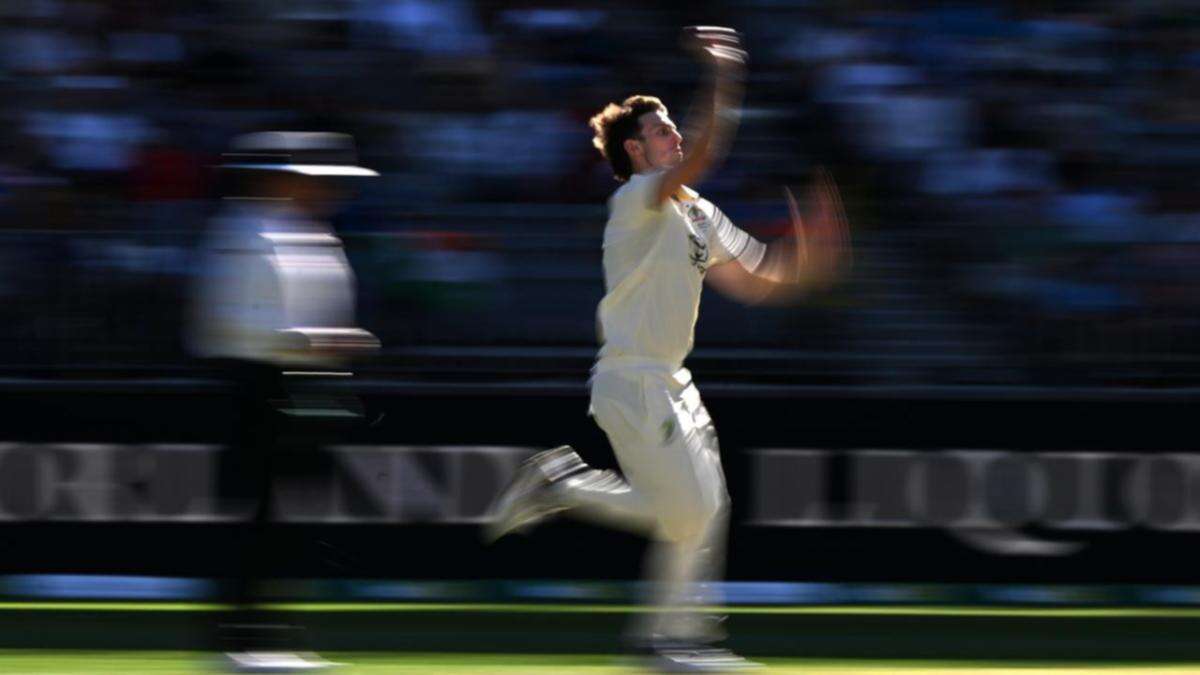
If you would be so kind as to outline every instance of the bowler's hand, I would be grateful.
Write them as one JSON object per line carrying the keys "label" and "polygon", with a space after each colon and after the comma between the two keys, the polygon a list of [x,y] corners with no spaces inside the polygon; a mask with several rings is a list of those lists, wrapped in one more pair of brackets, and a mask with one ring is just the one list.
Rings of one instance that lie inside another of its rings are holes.
{"label": "bowler's hand", "polygon": [[816,177],[805,191],[805,202],[803,211],[790,189],[785,189],[793,232],[793,244],[795,248],[793,279],[798,282],[802,281],[811,286],[823,286],[829,284],[848,269],[852,258],[848,222],[837,186],[827,171],[820,169]]}
{"label": "bowler's hand", "polygon": [[715,26],[689,26],[684,29],[684,47],[695,54],[703,61],[711,63],[719,72],[742,72],[748,60],[748,53],[744,50],[739,34],[731,28]]}

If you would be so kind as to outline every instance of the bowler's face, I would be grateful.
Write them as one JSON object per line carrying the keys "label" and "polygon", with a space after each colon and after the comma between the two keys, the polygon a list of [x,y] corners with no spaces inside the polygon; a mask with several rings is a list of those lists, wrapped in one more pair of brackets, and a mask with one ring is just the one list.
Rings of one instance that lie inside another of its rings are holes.
{"label": "bowler's face", "polygon": [[673,167],[683,160],[682,138],[675,124],[665,111],[646,112],[639,118],[640,126],[640,137],[644,151],[644,157],[647,167],[652,170]]}

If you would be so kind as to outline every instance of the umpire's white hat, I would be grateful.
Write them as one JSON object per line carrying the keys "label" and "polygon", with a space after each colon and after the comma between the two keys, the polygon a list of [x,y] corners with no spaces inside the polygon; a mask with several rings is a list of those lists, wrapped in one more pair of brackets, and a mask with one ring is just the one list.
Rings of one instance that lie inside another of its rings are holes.
{"label": "umpire's white hat", "polygon": [[242,135],[233,140],[230,151],[223,154],[224,162],[220,167],[228,169],[279,171],[310,176],[353,177],[370,177],[380,175],[373,170],[357,165],[357,155],[353,138],[347,134],[327,132],[265,131]]}

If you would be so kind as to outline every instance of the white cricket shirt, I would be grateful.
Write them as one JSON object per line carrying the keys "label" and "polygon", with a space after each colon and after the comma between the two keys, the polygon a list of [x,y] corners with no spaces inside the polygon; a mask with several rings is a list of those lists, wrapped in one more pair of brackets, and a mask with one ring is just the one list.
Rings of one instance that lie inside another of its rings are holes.
{"label": "white cricket shirt", "polygon": [[355,326],[355,278],[340,241],[328,224],[309,220],[285,202],[250,200],[237,200],[215,221],[205,245],[198,274],[189,341],[192,351],[201,357],[241,359],[286,364],[321,364],[330,357],[290,350],[283,331],[296,328],[346,328]]}
{"label": "white cricket shirt", "polygon": [[603,236],[603,263],[606,293],[596,312],[601,343],[595,373],[621,368],[679,369],[692,347],[704,275],[710,265],[737,257],[754,240],[733,226],[715,206],[685,187],[691,199],[682,201],[669,199],[660,205],[653,204],[663,173],[657,172],[634,175],[609,198],[609,216]]}

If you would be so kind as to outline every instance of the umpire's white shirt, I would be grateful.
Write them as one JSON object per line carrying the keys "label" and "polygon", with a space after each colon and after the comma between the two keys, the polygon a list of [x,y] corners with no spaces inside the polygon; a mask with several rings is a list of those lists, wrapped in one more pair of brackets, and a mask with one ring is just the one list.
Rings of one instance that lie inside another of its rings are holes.
{"label": "umpire's white shirt", "polygon": [[677,201],[672,198],[661,204],[654,203],[662,172],[635,174],[609,199],[609,216],[603,238],[603,259],[606,293],[597,310],[601,345],[595,372],[632,368],[648,368],[677,371],[692,347],[704,275],[709,266],[732,257],[718,236],[713,222],[726,220],[712,204],[685,188],[691,200]]}
{"label": "umpire's white shirt", "polygon": [[263,200],[229,200],[227,210],[215,220],[203,251],[195,293],[189,341],[192,351],[201,357],[242,359],[269,363],[319,365],[322,357],[296,349],[284,331],[295,328],[347,328],[355,326],[355,278],[340,242],[329,225],[308,219],[285,201]]}

